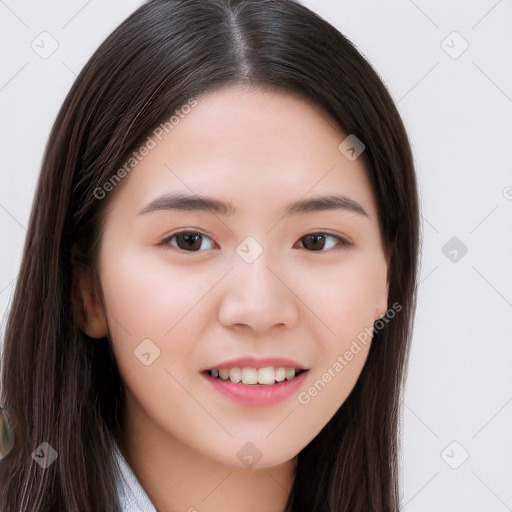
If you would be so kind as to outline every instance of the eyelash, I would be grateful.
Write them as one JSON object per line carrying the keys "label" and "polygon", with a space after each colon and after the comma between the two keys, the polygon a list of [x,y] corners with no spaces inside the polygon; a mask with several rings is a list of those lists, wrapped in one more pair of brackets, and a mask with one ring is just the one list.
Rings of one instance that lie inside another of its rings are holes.
{"label": "eyelash", "polygon": [[[178,248],[171,245],[171,240],[180,235],[200,235],[201,237],[209,239],[213,241],[210,237],[199,231],[191,230],[184,230],[173,233],[164,239],[162,241],[159,245],[165,247],[170,246],[180,252],[194,254],[194,253],[205,252],[200,250],[196,251],[189,251]],[[315,232],[309,233],[301,237],[299,240],[300,242],[308,236],[312,236],[325,235],[330,238],[336,239],[339,243],[340,248],[348,248],[354,245],[346,239],[332,233],[321,231],[323,232]],[[308,250],[308,252],[331,252],[332,248],[326,251],[322,250],[315,251],[313,250]]]}

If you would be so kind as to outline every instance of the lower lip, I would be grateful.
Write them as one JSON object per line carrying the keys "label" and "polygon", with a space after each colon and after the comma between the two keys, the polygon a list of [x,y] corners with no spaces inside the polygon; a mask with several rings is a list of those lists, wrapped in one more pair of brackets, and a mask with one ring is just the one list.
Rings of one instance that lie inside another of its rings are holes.
{"label": "lower lip", "polygon": [[214,389],[223,395],[243,405],[252,406],[265,406],[274,404],[286,399],[296,392],[303,382],[308,374],[308,369],[295,377],[291,380],[286,380],[273,385],[245,385],[212,377],[206,372],[201,374]]}

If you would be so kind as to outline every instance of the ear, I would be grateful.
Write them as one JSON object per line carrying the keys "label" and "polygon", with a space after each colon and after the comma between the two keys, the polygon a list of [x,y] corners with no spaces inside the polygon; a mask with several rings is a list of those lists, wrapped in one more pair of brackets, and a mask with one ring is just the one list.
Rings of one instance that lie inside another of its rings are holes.
{"label": "ear", "polygon": [[73,313],[76,321],[81,330],[91,338],[102,338],[108,336],[108,329],[104,309],[100,299],[100,294],[99,287],[95,278],[94,271],[91,266],[79,263],[75,266],[73,272]]}
{"label": "ear", "polygon": [[396,237],[384,245],[384,252],[386,263],[386,283],[383,282],[376,301],[374,313],[374,321],[378,320],[386,315],[388,308],[389,287],[390,283],[389,276],[390,278],[392,259],[396,244]]}
{"label": "ear", "polygon": [[374,315],[374,321],[375,321],[385,316],[388,309],[388,301],[389,287],[389,283],[386,283],[379,292],[375,306]]}
{"label": "ear", "polygon": [[373,316],[374,316],[373,320],[375,321],[382,317],[386,315],[388,309],[389,287],[389,276],[391,269],[391,257],[393,253],[393,247],[390,247],[386,253],[386,277],[382,281],[379,289],[377,293],[377,299],[375,303],[375,310]]}

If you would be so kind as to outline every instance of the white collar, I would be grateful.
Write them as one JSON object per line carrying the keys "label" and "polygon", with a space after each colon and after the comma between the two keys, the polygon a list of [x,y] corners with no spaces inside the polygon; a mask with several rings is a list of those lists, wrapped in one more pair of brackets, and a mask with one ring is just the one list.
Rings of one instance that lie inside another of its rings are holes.
{"label": "white collar", "polygon": [[158,512],[145,492],[137,478],[134,474],[131,468],[117,446],[114,446],[114,453],[120,473],[117,473],[117,490],[122,512]]}

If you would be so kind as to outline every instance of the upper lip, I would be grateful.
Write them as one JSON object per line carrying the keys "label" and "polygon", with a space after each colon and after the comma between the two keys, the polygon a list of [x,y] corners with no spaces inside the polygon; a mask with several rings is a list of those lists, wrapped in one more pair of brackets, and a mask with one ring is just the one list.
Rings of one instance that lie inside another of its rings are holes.
{"label": "upper lip", "polygon": [[268,357],[260,358],[251,356],[239,357],[241,358],[227,360],[208,367],[204,371],[211,369],[232,368],[238,367],[240,368],[249,367],[258,369],[268,367],[272,367],[277,368],[281,367],[286,368],[291,368],[303,370],[307,369],[305,366],[293,359],[285,357]]}

